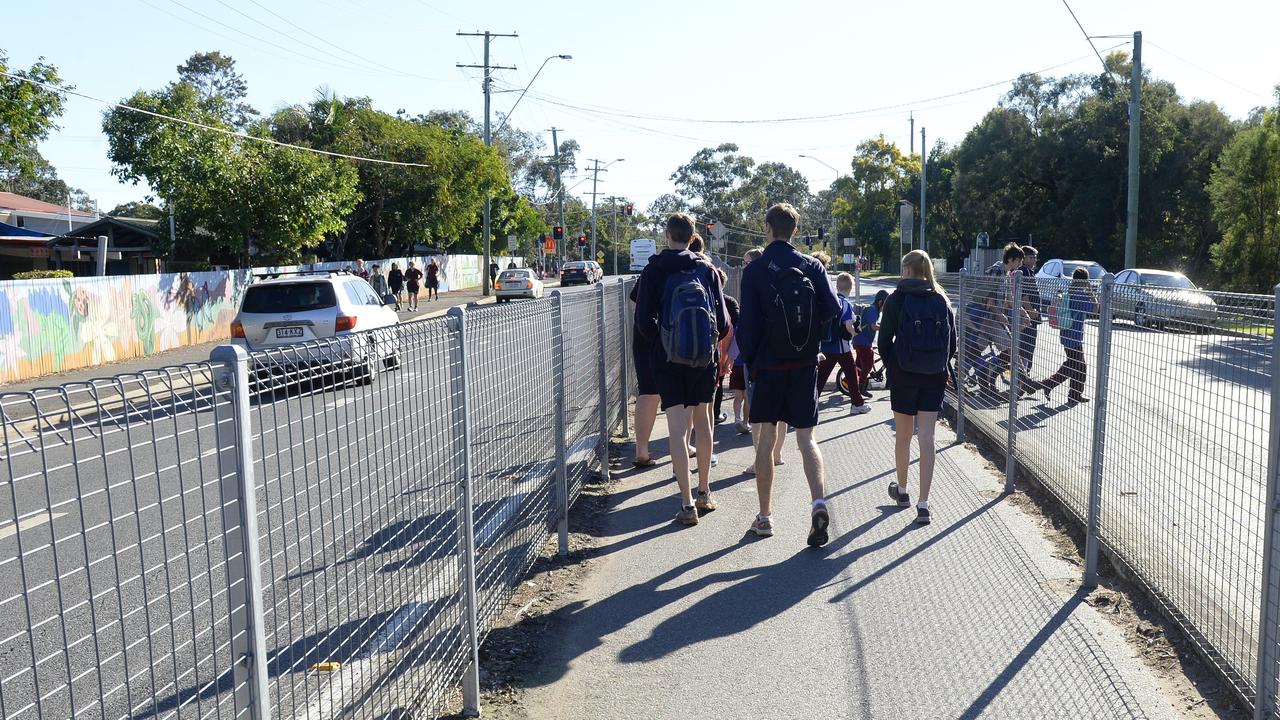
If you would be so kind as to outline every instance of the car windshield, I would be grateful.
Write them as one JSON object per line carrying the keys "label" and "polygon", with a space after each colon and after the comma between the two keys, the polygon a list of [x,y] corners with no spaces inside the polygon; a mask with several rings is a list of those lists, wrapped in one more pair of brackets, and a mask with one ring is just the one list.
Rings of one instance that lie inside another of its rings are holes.
{"label": "car windshield", "polygon": [[526,279],[530,273],[529,271],[519,270],[509,270],[502,273],[501,272],[500,279],[505,280],[511,280]]}
{"label": "car windshield", "polygon": [[1149,285],[1181,289],[1196,289],[1196,287],[1186,276],[1179,274],[1141,274],[1142,284]]}
{"label": "car windshield", "polygon": [[1083,267],[1089,272],[1090,279],[1095,280],[1100,279],[1104,273],[1102,267],[1095,263],[1063,262],[1062,276],[1071,277],[1075,269]]}
{"label": "car windshield", "polygon": [[241,310],[246,313],[279,313],[296,312],[336,307],[336,296],[332,284],[323,282],[257,285],[247,289]]}
{"label": "car windshield", "polygon": [[564,270],[585,270],[585,265],[578,263],[569,263],[564,266]]}

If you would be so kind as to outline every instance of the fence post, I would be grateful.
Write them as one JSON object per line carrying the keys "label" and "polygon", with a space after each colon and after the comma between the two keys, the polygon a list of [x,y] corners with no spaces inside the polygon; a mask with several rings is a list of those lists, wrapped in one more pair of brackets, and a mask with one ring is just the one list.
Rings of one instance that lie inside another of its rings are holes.
{"label": "fence post", "polygon": [[561,290],[553,290],[552,295],[553,370],[554,398],[553,411],[555,415],[555,490],[558,537],[558,554],[563,557],[569,553],[568,522],[568,496],[567,463],[566,392],[563,326],[562,295]]}
{"label": "fence post", "polygon": [[606,310],[606,295],[604,283],[596,283],[597,307],[597,331],[599,352],[597,365],[599,398],[598,407],[599,422],[598,427],[599,435],[597,449],[600,465],[600,476],[604,481],[609,481],[609,451],[610,430],[608,420],[608,388],[606,358],[606,330],[605,326]]}
{"label": "fence post", "polygon": [[215,402],[215,416],[220,492],[227,577],[234,706],[237,711],[247,710],[251,720],[270,720],[271,714],[267,673],[267,656],[263,615],[264,597],[260,562],[256,484],[253,471],[249,386],[249,358],[245,348],[228,344],[215,347],[210,355],[216,389],[230,394],[230,402]]}
{"label": "fence post", "polygon": [[1112,307],[1114,291],[1114,274],[1108,273],[1102,278],[1098,308],[1099,324],[1095,370],[1094,410],[1091,449],[1090,476],[1085,557],[1084,586],[1088,588],[1096,587],[1098,580],[1097,570],[1100,550],[1099,534],[1102,496],[1106,425],[1107,396],[1112,334]]}
{"label": "fence post", "polygon": [[480,717],[479,660],[479,613],[476,580],[476,556],[474,518],[474,489],[473,485],[471,404],[467,381],[468,369],[466,312],[463,307],[452,307],[447,312],[456,342],[457,360],[449,365],[456,370],[452,378],[454,393],[461,398],[454,420],[454,427],[462,430],[461,462],[462,496],[459,514],[462,521],[464,606],[468,646],[469,661],[462,680],[463,702],[463,716]]}
{"label": "fence post", "polygon": [[1280,661],[1280,556],[1280,538],[1276,537],[1280,529],[1280,419],[1280,346],[1280,284],[1274,288],[1272,352],[1271,365],[1271,395],[1269,431],[1269,446],[1265,500],[1267,504],[1263,540],[1263,572],[1257,659],[1255,719],[1269,718],[1276,712],[1277,676],[1277,665]]}
{"label": "fence post", "polygon": [[957,441],[963,441],[965,433],[965,420],[964,413],[967,371],[966,356],[966,326],[968,319],[966,299],[966,271],[962,268],[959,274],[959,282],[957,308],[957,371],[955,375],[956,397],[956,433]]}
{"label": "fence post", "polygon": [[1020,394],[1021,357],[1022,311],[1022,275],[1020,271],[1012,273],[1012,287],[1010,291],[1011,346],[1010,353],[1009,408],[1007,422],[1006,468],[1005,493],[1011,493],[1015,491],[1016,460],[1015,456],[1016,440],[1016,426],[1018,410],[1018,401]]}
{"label": "fence post", "polygon": [[862,302],[861,291],[861,275],[860,262],[854,262],[854,295],[858,302]]}
{"label": "fence post", "polygon": [[620,415],[622,427],[621,431],[624,438],[629,437],[630,433],[628,412],[629,398],[629,334],[630,324],[626,321],[629,316],[628,304],[627,281],[625,277],[618,285],[619,289],[620,304],[619,321],[621,327],[619,332],[621,349],[620,362],[621,367],[620,378]]}

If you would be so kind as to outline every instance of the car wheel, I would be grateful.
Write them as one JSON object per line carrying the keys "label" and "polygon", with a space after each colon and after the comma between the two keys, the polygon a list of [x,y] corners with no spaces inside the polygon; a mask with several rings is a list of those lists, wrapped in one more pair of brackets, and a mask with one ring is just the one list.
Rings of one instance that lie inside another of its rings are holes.
{"label": "car wheel", "polygon": [[1151,320],[1146,311],[1145,304],[1139,302],[1134,311],[1133,318],[1133,322],[1136,327],[1145,328],[1151,328]]}

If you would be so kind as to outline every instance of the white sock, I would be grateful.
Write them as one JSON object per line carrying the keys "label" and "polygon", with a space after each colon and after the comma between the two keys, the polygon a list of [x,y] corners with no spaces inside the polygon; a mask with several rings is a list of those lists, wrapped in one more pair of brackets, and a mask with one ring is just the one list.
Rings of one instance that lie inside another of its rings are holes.
{"label": "white sock", "polygon": [[917,503],[917,507],[923,509],[929,509],[929,501],[921,501]]}
{"label": "white sock", "polygon": [[757,520],[762,521],[766,521],[771,522],[771,515],[765,515],[757,514]]}
{"label": "white sock", "polygon": [[904,495],[908,495],[908,490],[907,486],[899,484],[898,489],[899,494]]}
{"label": "white sock", "polygon": [[812,509],[816,510],[820,508],[825,508],[826,504],[825,499],[820,498],[812,501]]}

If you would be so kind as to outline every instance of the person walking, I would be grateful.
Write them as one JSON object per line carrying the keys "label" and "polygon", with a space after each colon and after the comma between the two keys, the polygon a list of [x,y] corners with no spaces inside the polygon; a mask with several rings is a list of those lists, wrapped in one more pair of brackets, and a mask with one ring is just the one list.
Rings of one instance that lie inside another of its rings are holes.
{"label": "person walking", "polygon": [[852,343],[854,332],[856,313],[848,297],[853,291],[853,277],[847,273],[840,273],[836,279],[836,290],[841,309],[839,315],[828,324],[826,333],[819,347],[821,354],[817,367],[817,391],[820,397],[833,369],[839,365],[850,385],[852,403],[850,407],[850,415],[864,414],[871,411],[862,394]]}
{"label": "person walking", "polygon": [[1043,320],[1040,296],[1035,280],[1035,273],[1038,260],[1038,251],[1033,245],[1021,246],[1023,253],[1023,262],[1017,269],[1021,276],[1022,309],[1028,318],[1021,331],[1020,358],[1025,377],[1030,377],[1037,345],[1038,329]]}
{"label": "person walking", "polygon": [[432,259],[426,269],[425,286],[427,293],[428,301],[438,301],[438,295],[440,267],[434,259]]}
{"label": "person walking", "polygon": [[813,434],[818,419],[817,394],[817,349],[826,324],[842,310],[820,262],[799,252],[791,242],[799,224],[799,213],[788,203],[772,205],[764,216],[768,243],[760,259],[743,270],[740,297],[740,322],[737,332],[739,348],[751,373],[749,420],[756,435],[755,465],[759,510],[750,528],[759,537],[773,536],[772,489],[774,474],[774,446],[780,422],[796,427],[796,437],[812,499],[808,545],[817,547],[828,543],[830,516],[825,497],[823,459]]}
{"label": "person walking", "polygon": [[389,290],[396,298],[397,309],[398,311],[403,300],[404,274],[400,269],[397,262],[393,262],[387,278]]}
{"label": "person walking", "polygon": [[[740,319],[740,309],[738,301],[733,297],[726,294],[724,300],[730,323],[730,331],[721,343],[720,363],[714,405],[712,415],[714,425],[722,424],[728,420],[728,414],[722,410],[724,391],[724,377],[731,375],[737,355],[736,336],[734,330]],[[722,288],[727,285],[727,274],[722,270],[718,270]]]}
{"label": "person walking", "polygon": [[863,309],[860,318],[860,329],[857,335],[853,338],[852,345],[855,356],[857,392],[867,399],[872,397],[869,387],[870,378],[874,368],[874,356],[873,345],[879,326],[882,309],[889,293],[881,288],[877,293],[872,304]]}
{"label": "person walking", "polygon": [[357,258],[354,274],[367,280],[370,274],[363,259]]}
{"label": "person walking", "polygon": [[419,305],[418,301],[418,297],[420,289],[420,284],[423,278],[423,272],[416,268],[414,261],[409,261],[404,275],[409,301],[409,307],[410,311],[416,311]]}
{"label": "person walking", "polygon": [[878,348],[888,373],[891,410],[894,415],[896,481],[889,482],[888,493],[901,509],[909,507],[908,473],[912,432],[918,436],[920,491],[916,523],[927,524],[931,521],[929,498],[935,463],[935,428],[948,378],[950,362],[956,351],[955,318],[947,296],[934,277],[932,260],[923,250],[913,250],[901,259],[902,279],[893,293],[886,299],[880,324]]}
{"label": "person walking", "polygon": [[1085,318],[1089,315],[1096,313],[1097,301],[1090,284],[1088,270],[1084,268],[1075,268],[1069,288],[1055,301],[1061,344],[1067,358],[1054,374],[1045,380],[1032,382],[1032,388],[1043,391],[1046,401],[1051,399],[1051,391],[1065,381],[1069,382],[1068,405],[1072,406],[1090,401],[1083,394],[1087,368],[1083,352],[1083,329]]}
{"label": "person walking", "polygon": [[[694,220],[683,212],[669,216],[664,233],[669,247],[650,260],[639,278],[634,331],[648,341],[662,409],[666,412],[673,469],[680,494],[680,508],[675,521],[687,526],[699,523],[699,511],[708,512],[718,507],[710,492],[711,428],[708,405],[712,402],[718,363],[717,343],[728,331],[729,324],[718,274],[710,265],[688,249],[694,230]],[[691,488],[689,448],[684,444],[691,424],[696,430],[698,487],[695,494]]]}
{"label": "person walking", "polygon": [[381,271],[380,265],[376,264],[371,266],[371,271],[367,279],[371,286],[377,294],[381,301],[388,292],[388,286],[386,278]]}
{"label": "person walking", "polygon": [[500,270],[499,264],[494,259],[488,267],[490,286],[492,287]]}

